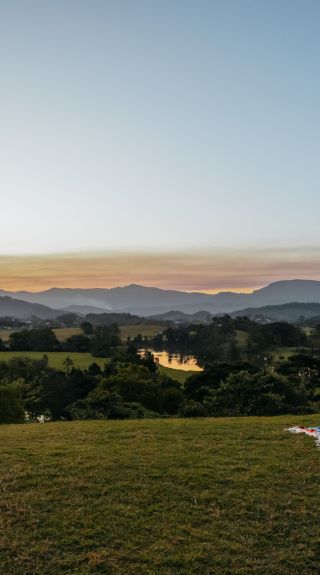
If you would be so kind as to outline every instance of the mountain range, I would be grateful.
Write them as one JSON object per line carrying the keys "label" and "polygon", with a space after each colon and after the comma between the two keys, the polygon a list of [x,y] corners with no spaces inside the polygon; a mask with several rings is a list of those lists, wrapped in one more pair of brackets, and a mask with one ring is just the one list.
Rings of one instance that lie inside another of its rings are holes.
{"label": "mountain range", "polygon": [[89,313],[126,312],[142,316],[152,316],[164,314],[173,311],[193,314],[201,311],[215,314],[237,312],[247,308],[258,308],[263,306],[287,304],[292,302],[309,303],[320,303],[320,281],[299,279],[274,282],[267,286],[249,293],[221,292],[217,294],[206,294],[199,292],[192,293],[148,287],[133,284],[125,287],[84,289],[76,288],[52,288],[45,291],[35,292],[22,291],[12,292],[0,290],[0,316],[13,315],[18,318],[24,318],[34,315],[42,318],[49,317],[70,311],[85,315]]}

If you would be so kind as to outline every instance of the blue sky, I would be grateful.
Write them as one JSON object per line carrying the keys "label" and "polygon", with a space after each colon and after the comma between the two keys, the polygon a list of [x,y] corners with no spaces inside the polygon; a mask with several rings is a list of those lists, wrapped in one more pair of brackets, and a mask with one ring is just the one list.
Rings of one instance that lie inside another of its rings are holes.
{"label": "blue sky", "polygon": [[319,181],[320,172],[319,125],[320,79],[319,68],[320,38],[318,30],[320,7],[319,1],[273,0],[89,0],[0,0],[0,79],[1,85],[0,130],[1,254],[35,254],[77,252],[184,254],[205,252],[212,254],[238,250],[257,258],[257,250],[307,250],[320,248],[318,213],[320,206]]}

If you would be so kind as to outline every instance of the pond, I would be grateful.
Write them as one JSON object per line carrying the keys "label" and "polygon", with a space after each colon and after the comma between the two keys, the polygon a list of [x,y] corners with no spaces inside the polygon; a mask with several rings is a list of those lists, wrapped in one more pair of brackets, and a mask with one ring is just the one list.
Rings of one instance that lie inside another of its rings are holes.
{"label": "pond", "polygon": [[174,369],[185,371],[203,371],[203,369],[198,365],[194,356],[190,355],[182,355],[175,353],[171,354],[166,351],[156,351],[152,349],[145,350],[144,348],[139,350],[140,355],[144,355],[145,351],[150,351],[154,356],[155,361],[162,366]]}

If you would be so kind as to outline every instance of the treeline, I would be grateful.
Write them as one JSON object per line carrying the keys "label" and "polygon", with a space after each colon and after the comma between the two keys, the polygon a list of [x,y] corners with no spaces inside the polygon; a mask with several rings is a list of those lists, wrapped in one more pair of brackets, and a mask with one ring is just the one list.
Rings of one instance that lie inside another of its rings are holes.
{"label": "treeline", "polygon": [[[152,339],[151,345],[156,350],[164,349],[171,353],[190,354],[194,355],[200,365],[205,366],[217,361],[228,361],[233,362],[245,357],[254,363],[259,362],[258,360],[264,352],[268,352],[283,347],[296,347],[298,352],[302,347],[313,344],[301,328],[285,322],[277,322],[261,325],[246,318],[232,318],[228,315],[221,317],[214,317],[210,325],[185,325],[174,328],[170,327],[157,335]],[[239,331],[245,336],[245,342],[239,345],[238,336]],[[141,344],[138,337],[134,343]]]}
{"label": "treeline", "polygon": [[50,368],[46,356],[41,360],[33,360],[26,358],[15,358],[8,362],[0,362],[0,423],[24,422],[27,414],[28,421],[52,420],[115,419],[172,416],[188,417],[297,414],[317,412],[320,408],[320,359],[308,355],[298,354],[279,364],[276,369],[261,369],[249,363],[213,363],[203,371],[189,377],[183,385],[160,372],[150,351],[141,358],[133,346],[128,346],[124,351],[108,361],[102,370],[94,361],[86,371],[75,368],[71,360],[65,362],[65,371]]}

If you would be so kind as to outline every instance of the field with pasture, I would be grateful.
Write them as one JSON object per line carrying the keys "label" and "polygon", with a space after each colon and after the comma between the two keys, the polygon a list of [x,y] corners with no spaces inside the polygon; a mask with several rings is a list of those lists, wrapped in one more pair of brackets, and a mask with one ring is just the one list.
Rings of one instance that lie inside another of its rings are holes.
{"label": "field with pasture", "polygon": [[27,351],[29,352],[21,351],[0,351],[0,361],[8,361],[15,357],[27,357],[31,359],[42,359],[44,355],[46,355],[50,366],[57,369],[65,369],[64,362],[68,356],[73,362],[75,367],[82,369],[86,369],[94,362],[103,367],[108,360],[105,358],[100,358],[94,357],[89,353],[67,352],[45,352]]}
{"label": "field with pasture", "polygon": [[79,327],[69,327],[65,328],[57,328],[53,330],[58,340],[58,341],[62,342],[71,337],[75,335],[78,335],[83,333],[81,328]]}
{"label": "field with pasture", "polygon": [[[60,342],[65,340],[74,335],[78,335],[83,333],[81,327],[69,327],[65,328],[57,328],[53,330],[57,338]],[[4,341],[4,342],[8,342],[11,333],[15,333],[20,331],[25,328],[10,328],[4,329],[4,328],[0,330],[0,339]]]}
{"label": "field with pasture", "polygon": [[[160,325],[146,325],[142,324],[140,325],[127,325],[119,326],[120,332],[120,336],[123,341],[126,341],[128,337],[133,338],[140,334],[143,338],[147,337],[148,338],[154,337],[158,333],[164,331],[165,327]],[[59,341],[64,341],[73,335],[77,335],[83,332],[80,327],[76,328],[61,328],[53,329]]]}
{"label": "field with pasture", "polygon": [[284,428],[296,423],[319,424],[319,416],[284,416],[286,417],[222,419],[174,419],[55,423],[0,426],[1,487],[0,552],[2,573],[9,575],[113,574],[118,575],[310,575],[319,573],[320,561],[318,540],[320,495],[318,482],[320,454],[309,437],[287,433]]}
{"label": "field with pasture", "polygon": [[128,337],[133,338],[140,334],[144,338],[150,338],[154,337],[158,333],[163,332],[166,328],[162,325],[146,325],[140,324],[142,325],[130,325],[120,326],[120,336],[122,340],[127,340]]}
{"label": "field with pasture", "polygon": [[[67,357],[73,361],[74,367],[84,370],[88,368],[90,364],[96,362],[102,369],[109,360],[106,358],[94,357],[89,353],[67,352],[38,352],[30,351],[26,352],[22,351],[0,351],[0,361],[6,361],[6,362],[15,357],[27,357],[31,359],[42,359],[45,354],[48,358],[49,366],[62,370],[67,369],[64,363]],[[186,380],[186,378],[195,373],[191,371],[190,372],[164,367],[159,365],[158,368],[162,373],[182,383]]]}
{"label": "field with pasture", "polygon": [[[152,337],[158,333],[164,331],[165,327],[162,325],[142,325],[125,325],[119,327],[120,331],[120,337],[124,342],[129,337],[133,338],[140,334],[143,338],[148,337]],[[78,335],[83,333],[81,327],[68,327],[66,328],[56,328],[53,330],[58,340],[62,342],[74,335]],[[0,337],[3,341],[8,342],[10,334],[21,330],[23,328],[4,329],[4,328],[0,330]]]}

